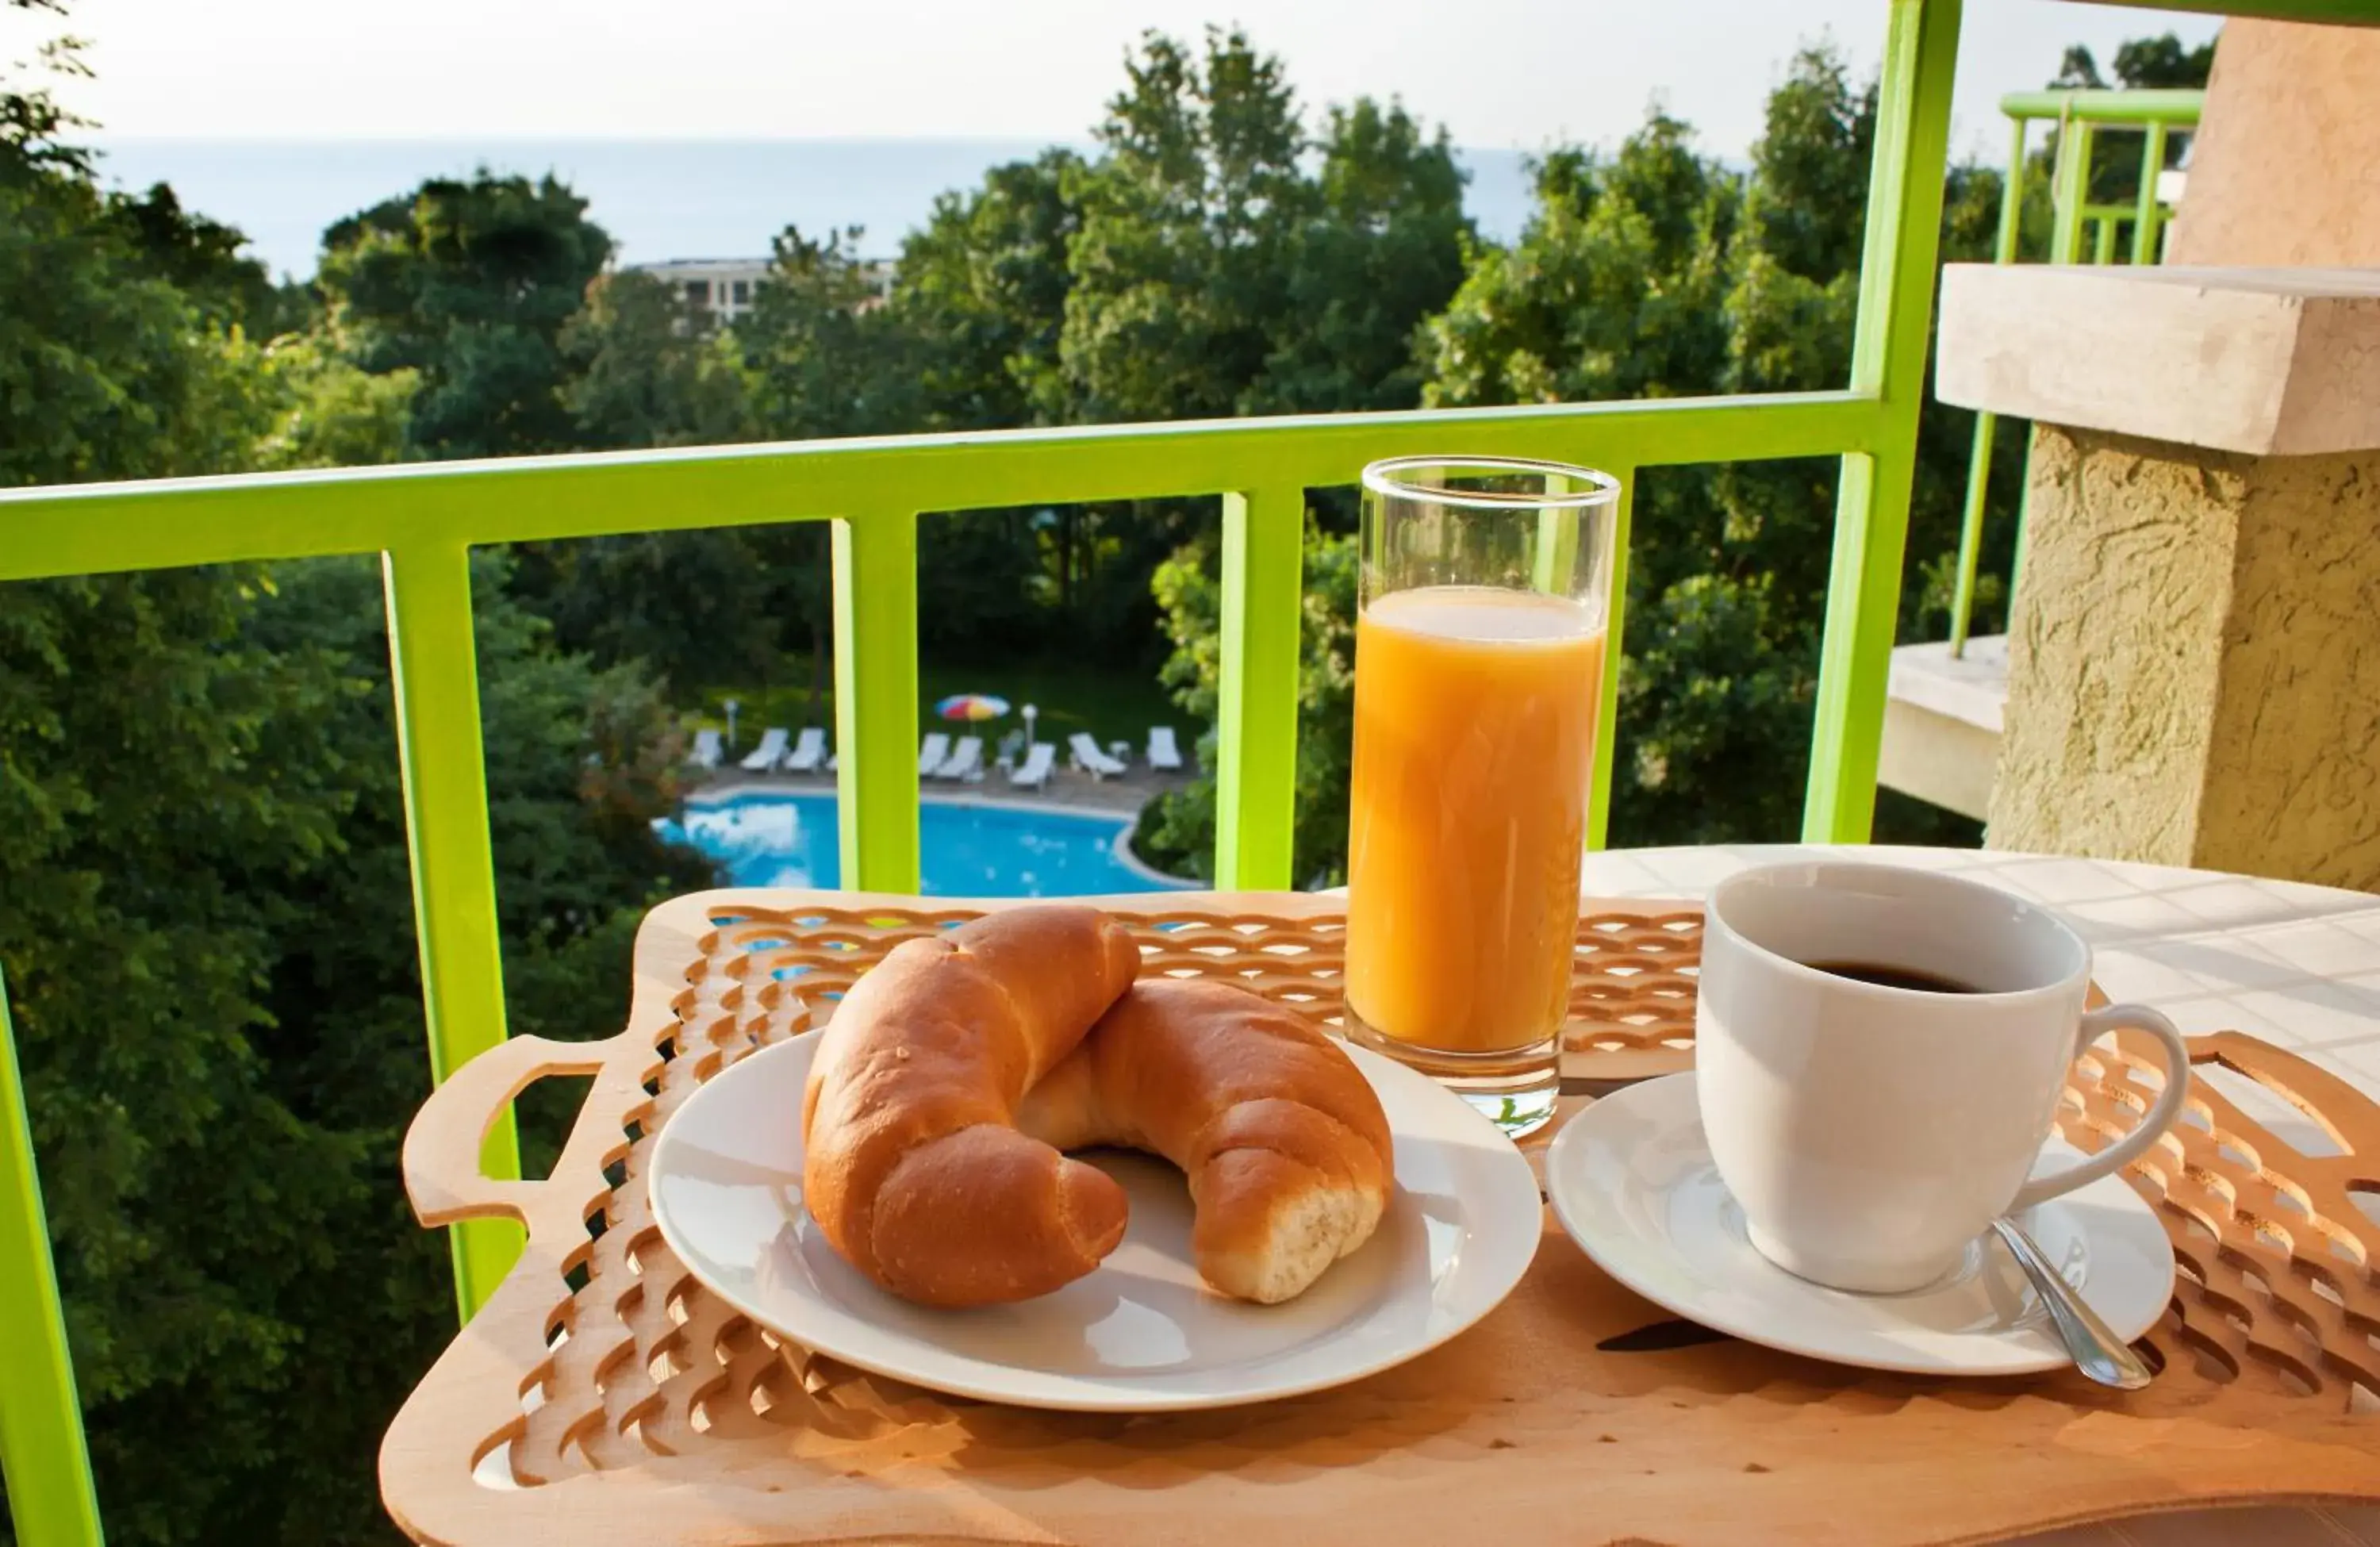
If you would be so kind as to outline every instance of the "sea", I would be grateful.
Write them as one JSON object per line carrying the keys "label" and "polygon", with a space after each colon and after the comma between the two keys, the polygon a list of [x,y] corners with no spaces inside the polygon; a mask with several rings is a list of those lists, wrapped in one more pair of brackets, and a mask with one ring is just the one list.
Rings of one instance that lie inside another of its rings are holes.
{"label": "sea", "polygon": [[[479,167],[533,176],[553,173],[590,201],[589,215],[613,236],[621,263],[690,258],[766,256],[772,237],[791,223],[813,237],[832,228],[862,227],[858,251],[868,258],[894,255],[904,234],[924,223],[940,193],[974,187],[989,168],[1038,154],[1044,142],[998,140],[735,140],[657,139],[299,140],[138,138],[100,139],[102,177],[138,191],[162,180],[172,184],[185,207],[239,228],[274,275],[310,276],[325,226],[438,175],[468,175]],[[1465,206],[1486,237],[1506,242],[1519,233],[1531,205],[1527,154],[1517,150],[1464,150],[1457,152],[1470,177]]]}

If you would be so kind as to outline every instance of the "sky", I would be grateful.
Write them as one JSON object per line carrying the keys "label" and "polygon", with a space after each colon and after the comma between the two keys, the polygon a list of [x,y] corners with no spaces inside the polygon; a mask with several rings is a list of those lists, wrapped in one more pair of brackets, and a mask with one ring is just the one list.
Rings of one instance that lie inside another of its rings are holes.
{"label": "sky", "polygon": [[[1535,151],[1558,142],[1616,143],[1657,100],[1700,128],[1706,150],[1739,158],[1756,135],[1763,97],[1797,44],[1832,36],[1863,70],[1873,68],[1883,36],[1885,0],[707,0],[680,7],[641,0],[72,0],[71,21],[98,79],[67,85],[67,102],[116,136],[273,139],[458,137],[988,138],[1078,141],[1121,81],[1123,51],[1148,27],[1191,36],[1211,20],[1245,25],[1259,47],[1284,56],[1289,77],[1308,106],[1363,95],[1394,96],[1464,146]],[[1992,104],[2002,92],[2042,85],[2070,42],[2092,44],[2104,63],[2122,38],[2173,30],[2192,43],[2212,34],[2213,18],[2060,0],[1967,0],[1954,146],[1997,157],[2002,136]],[[14,7],[0,9],[0,58],[22,58],[40,21]]]}

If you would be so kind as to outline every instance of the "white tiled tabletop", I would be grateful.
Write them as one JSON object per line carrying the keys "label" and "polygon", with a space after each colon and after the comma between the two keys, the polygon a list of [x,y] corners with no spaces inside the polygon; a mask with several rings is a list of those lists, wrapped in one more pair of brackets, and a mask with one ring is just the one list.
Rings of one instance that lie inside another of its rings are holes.
{"label": "white tiled tabletop", "polygon": [[[1750,865],[1797,858],[1872,859],[1960,874],[2050,906],[2072,923],[2094,945],[2095,978],[2111,996],[2153,1004],[2190,1035],[2236,1029],[2295,1052],[2380,1099],[2380,896],[2324,887],[2140,864],[1981,851],[1882,847],[1845,848],[1750,845],[1609,851],[1587,856],[1581,891],[1591,896],[1701,898],[1718,881]],[[2027,1540],[2041,1547],[2380,1547],[2380,1507],[2191,1511],[2065,1530]],[[2336,1153],[2336,1147],[2309,1122],[2249,1082],[2217,1070],[2224,1090],[2280,1138],[2312,1153]]]}

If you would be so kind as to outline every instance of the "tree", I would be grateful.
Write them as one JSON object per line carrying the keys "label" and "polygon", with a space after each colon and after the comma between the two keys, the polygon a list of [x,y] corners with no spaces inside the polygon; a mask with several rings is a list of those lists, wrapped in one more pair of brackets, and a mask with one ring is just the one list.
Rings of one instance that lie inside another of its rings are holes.
{"label": "tree", "polygon": [[2203,90],[2210,79],[2216,42],[2211,38],[2194,47],[2184,48],[2176,34],[2169,32],[2157,37],[2129,40],[2119,46],[2113,61],[2118,79],[2128,89],[2180,88]]}
{"label": "tree", "polygon": [[559,345],[571,372],[563,388],[563,401],[575,419],[577,444],[600,449],[734,443],[752,438],[752,411],[739,351],[711,325],[710,311],[690,306],[674,286],[644,272],[627,271],[602,274],[589,286],[583,309],[564,323]]}
{"label": "tree", "polygon": [[1079,200],[1088,170],[1075,152],[1052,148],[1033,160],[992,168],[977,190],[941,195],[925,226],[905,239],[895,268],[888,303],[913,335],[928,343],[918,365],[924,429],[1009,428],[1039,422],[1042,411],[1061,402],[1058,351],[1070,282],[1069,253],[1082,219]]}
{"label": "tree", "polygon": [[1287,314],[1289,260],[1297,227],[1317,204],[1316,189],[1297,165],[1306,140],[1280,60],[1256,53],[1245,34],[1210,29],[1200,55],[1161,33],[1148,33],[1126,66],[1129,87],[1111,101],[1098,134],[1105,153],[1083,185],[1083,222],[1069,252],[1070,287],[1060,347],[1062,418],[1074,423],[1228,416],[1244,410],[1275,344],[1266,324]]}
{"label": "tree", "polygon": [[[1766,130],[1742,175],[1696,152],[1690,127],[1657,110],[1612,155],[1557,150],[1537,166],[1536,213],[1512,249],[1477,249],[1452,300],[1425,324],[1417,344],[1428,405],[1571,401],[1840,387],[1847,378],[1876,95],[1828,52],[1802,54],[1770,99]],[[1835,462],[1831,460],[1647,469],[1638,473],[1613,801],[1614,838],[1635,843],[1787,836],[1802,805],[1832,530]],[[1344,857],[1346,720],[1330,696],[1330,626],[1308,617],[1305,702],[1301,720],[1297,874],[1339,874]],[[1963,487],[1971,416],[1930,408],[1924,421],[1909,548],[1926,583],[1908,588],[1902,626],[1912,633],[1942,608]],[[1167,675],[1186,708],[1210,710],[1217,661],[1200,631],[1213,627],[1212,591],[1170,566],[1158,580],[1176,649]],[[1947,256],[1988,252],[2000,182],[1990,172],[1955,172],[1944,217]],[[1201,785],[1182,793],[1143,825],[1143,848],[1178,864],[1211,839],[1210,792]],[[1308,567],[1330,573],[1330,555],[1309,549]],[[1333,605],[1325,583],[1308,604]]]}
{"label": "tree", "polygon": [[911,339],[897,316],[880,304],[879,282],[871,265],[857,254],[863,232],[856,227],[832,231],[816,240],[790,225],[773,240],[771,266],[735,336],[753,383],[752,410],[761,432],[770,438],[795,439],[888,432],[910,427],[920,415]]}
{"label": "tree", "polygon": [[[1343,885],[1351,766],[1354,655],[1354,621],[1360,564],[1353,538],[1329,534],[1309,518],[1302,549],[1306,591],[1301,625],[1293,873],[1301,885]],[[1163,678],[1185,711],[1205,725],[1215,722],[1220,675],[1220,591],[1209,557],[1195,545],[1179,550],[1158,568],[1153,583],[1174,649]],[[1144,808],[1133,841],[1146,859],[1177,873],[1211,881],[1214,874],[1216,737],[1210,730],[1199,744],[1201,770],[1188,786],[1162,794]]]}
{"label": "tree", "polygon": [[586,218],[587,202],[550,175],[535,182],[482,169],[468,180],[431,178],[409,196],[389,199],[328,228],[317,282],[360,368],[377,374],[404,369],[419,372],[407,426],[410,454],[434,459],[530,454],[569,449],[577,444],[577,425],[563,393],[570,372],[561,336],[613,250],[608,235]]}
{"label": "tree", "polygon": [[[1415,326],[1454,290],[1472,230],[1461,209],[1462,177],[1447,143],[1398,107],[1362,102],[1331,112],[1320,140],[1309,137],[1276,60],[1220,31],[1197,49],[1152,33],[1128,61],[1128,87],[1109,107],[1092,159],[1062,149],[991,171],[977,189],[946,195],[887,269],[863,256],[860,231],[783,232],[753,311],[716,335],[656,286],[603,277],[562,337],[573,375],[563,389],[582,445],[630,446],[757,436],[801,438],[1217,413],[1343,410],[1410,403],[1421,375],[1409,347]],[[744,529],[537,547],[515,571],[515,589],[556,622],[560,642],[605,661],[649,660],[680,688],[768,680],[783,654],[803,656],[818,688],[830,666],[830,575],[822,529]],[[1160,645],[1148,577],[1166,554],[1212,530],[1212,501],[1179,501],[925,514],[918,546],[920,641],[929,659],[990,649],[1014,656],[1085,652],[1154,668]],[[730,412],[731,378],[741,378],[749,424]]]}
{"label": "tree", "polygon": [[[99,1490],[110,1540],[126,1543],[388,1541],[371,1460],[388,1414],[451,1330],[444,1252],[407,1217],[393,1178],[396,1139],[427,1084],[381,598],[368,560],[284,567],[223,566],[0,587],[0,945]],[[86,156],[52,140],[66,117],[37,92],[0,84],[0,286],[23,301],[0,313],[0,484],[378,461],[396,454],[410,375],[362,373],[326,335],[249,343],[237,234],[184,213],[169,189],[125,201],[96,189]],[[515,1025],[566,1036],[612,1029],[625,1007],[627,933],[647,900],[709,882],[709,863],[655,840],[650,819],[672,808],[679,732],[649,680],[563,655],[487,575],[480,590],[492,822]]]}
{"label": "tree", "polygon": [[1536,167],[1536,209],[1512,250],[1480,250],[1446,309],[1425,323],[1421,347],[1426,406],[1599,400],[1718,390],[1726,370],[1729,343],[1723,307],[1729,277],[1723,260],[1742,198],[1731,177],[1693,152],[1688,126],[1656,112],[1608,163],[1579,150],[1557,151]]}
{"label": "tree", "polygon": [[[2204,88],[2211,75],[2216,44],[2212,38],[2194,47],[2186,47],[2174,32],[2159,36],[2129,40],[2119,45],[2114,56],[2115,84],[2124,89]],[[2094,54],[2086,45],[2075,44],[2066,50],[2058,74],[2049,84],[2056,89],[2106,89],[2111,84],[2101,73]]]}
{"label": "tree", "polygon": [[287,888],[337,846],[346,802],[310,729],[341,697],[337,677],[315,659],[276,660],[238,638],[254,585],[214,570],[14,586],[0,611],[0,724],[11,727],[0,755],[0,935],[79,1385],[111,1539],[132,1543],[194,1540],[329,1486],[317,1451],[290,1444],[282,1403],[308,1359],[306,1306],[318,1325],[349,1314],[324,1303],[344,1220],[374,1200],[359,1138],[302,1118],[278,1099],[258,1042],[270,1028],[275,936],[314,927],[292,906]]}
{"label": "tree", "polygon": [[1431,138],[1402,106],[1361,99],[1350,106],[1329,109],[1315,212],[1291,237],[1285,315],[1279,319],[1255,404],[1263,412],[1342,411],[1411,407],[1418,398],[1423,376],[1415,351],[1415,329],[1456,292],[1476,232],[1463,208],[1463,177],[1443,127]]}
{"label": "tree", "polygon": [[[424,1088],[420,1011],[377,575],[367,561],[339,560],[237,576],[209,570],[14,587],[0,612],[0,723],[10,726],[0,788],[0,933],[110,1539],[126,1541],[340,1541],[381,1539],[370,1458],[388,1417],[451,1330],[443,1251],[408,1221],[392,1186],[396,1139]],[[712,883],[709,862],[655,838],[650,819],[673,809],[684,740],[650,681],[553,653],[541,625],[506,600],[490,554],[479,584],[492,822],[514,1029],[578,1038],[615,1029],[624,1011],[630,934],[650,900]]]}
{"label": "tree", "polygon": [[0,291],[11,298],[0,314],[0,485],[212,472],[240,466],[270,414],[254,348],[219,322],[208,320],[131,240],[105,198],[79,165],[46,152],[38,143],[0,142]]}
{"label": "tree", "polygon": [[[2119,45],[2114,57],[2115,86],[2126,90],[2169,88],[2202,89],[2210,79],[2216,45],[2213,39],[2188,49],[2169,31],[2160,36],[2129,40]],[[2104,130],[2094,138],[2088,188],[2090,203],[2131,205],[2139,194],[2141,153],[2131,132]],[[2110,87],[2089,47],[2076,43],[2066,50],[2058,74],[2049,83],[2053,88],[2102,90]],[[2046,145],[2034,158],[2045,177],[2055,161],[2058,131],[2053,129]],[[2178,135],[2168,142],[2163,165],[2178,165],[2187,141]]]}
{"label": "tree", "polygon": [[[1538,209],[1512,252],[1483,254],[1446,315],[1430,323],[1431,404],[1631,398],[1840,384],[1848,363],[1851,283],[1833,264],[1856,261],[1858,206],[1832,206],[1839,229],[1828,228],[1800,198],[1838,198],[1866,141],[1861,103],[1832,59],[1806,55],[1772,98],[1768,132],[1755,149],[1753,176],[1740,179],[1694,151],[1689,127],[1657,111],[1609,161],[1574,152],[1553,154],[1538,169]],[[1816,468],[1659,469],[1639,476],[1619,725],[1628,759],[1615,767],[1614,827],[1638,842],[1707,835],[1706,822],[1741,835],[1778,832],[1799,806],[1798,742],[1805,740],[1815,623],[1823,594],[1829,476]],[[1776,605],[1778,564],[1820,569],[1794,609]]]}
{"label": "tree", "polygon": [[406,450],[408,408],[418,386],[418,372],[407,369],[374,375],[357,367],[331,333],[321,329],[280,337],[265,351],[263,363],[271,382],[269,395],[278,412],[254,449],[258,466],[273,470],[385,465],[403,459]]}
{"label": "tree", "polygon": [[305,286],[273,283],[261,262],[240,254],[248,240],[243,231],[185,210],[171,185],[157,183],[139,197],[112,193],[107,200],[109,218],[134,249],[143,254],[151,270],[177,287],[210,320],[225,326],[237,326],[252,338],[267,340],[306,329],[313,321],[317,308]]}

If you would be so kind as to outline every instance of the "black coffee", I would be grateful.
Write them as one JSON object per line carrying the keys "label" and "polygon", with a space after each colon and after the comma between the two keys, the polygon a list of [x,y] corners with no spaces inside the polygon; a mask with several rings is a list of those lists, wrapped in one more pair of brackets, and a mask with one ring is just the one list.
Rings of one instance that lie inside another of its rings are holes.
{"label": "black coffee", "polygon": [[1963,994],[1982,992],[1975,986],[1947,977],[1917,969],[1855,961],[1822,961],[1806,964],[1817,970],[1857,981],[1892,988],[1946,994]]}

